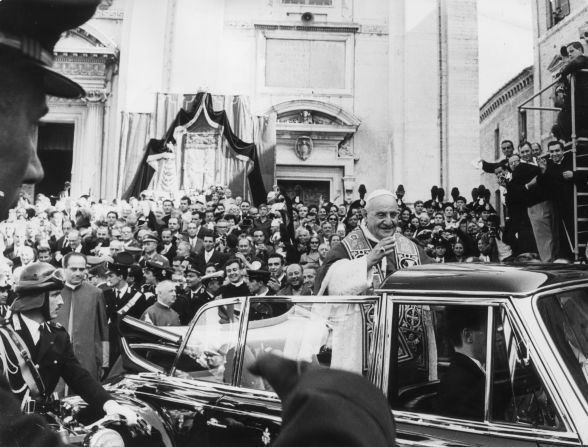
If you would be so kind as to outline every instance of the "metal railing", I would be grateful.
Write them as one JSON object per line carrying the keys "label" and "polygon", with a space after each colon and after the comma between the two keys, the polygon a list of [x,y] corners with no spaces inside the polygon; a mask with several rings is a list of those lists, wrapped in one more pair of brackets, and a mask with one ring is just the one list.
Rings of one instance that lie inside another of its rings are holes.
{"label": "metal railing", "polygon": [[[560,82],[562,78],[558,78],[535,94],[518,106],[519,118],[519,142],[527,141],[526,110],[558,112],[563,108],[553,107],[528,106],[529,103]],[[577,150],[578,140],[576,132],[576,106],[575,101],[576,79],[575,72],[569,75],[570,80],[571,112],[571,140],[572,168],[575,173],[577,166],[576,154]],[[572,250],[576,261],[579,259],[578,240],[578,191],[575,181],[573,184],[573,206],[574,234]],[[569,243],[572,244],[571,240],[564,222],[562,221]],[[588,69],[582,69],[577,71],[587,73]]]}

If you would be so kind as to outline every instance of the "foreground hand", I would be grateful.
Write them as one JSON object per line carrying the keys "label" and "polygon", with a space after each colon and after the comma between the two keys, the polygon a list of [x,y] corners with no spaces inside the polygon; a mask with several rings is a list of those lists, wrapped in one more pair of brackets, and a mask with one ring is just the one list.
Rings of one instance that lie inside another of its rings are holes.
{"label": "foreground hand", "polygon": [[115,415],[122,416],[130,427],[141,428],[145,428],[147,424],[140,415],[127,406],[120,404],[114,400],[108,400],[104,405],[104,410],[108,416]]}
{"label": "foreground hand", "polygon": [[283,402],[294,388],[298,382],[302,374],[311,368],[317,368],[310,363],[301,361],[296,361],[269,353],[267,354],[261,354],[249,368],[251,373],[262,377],[267,380]]}

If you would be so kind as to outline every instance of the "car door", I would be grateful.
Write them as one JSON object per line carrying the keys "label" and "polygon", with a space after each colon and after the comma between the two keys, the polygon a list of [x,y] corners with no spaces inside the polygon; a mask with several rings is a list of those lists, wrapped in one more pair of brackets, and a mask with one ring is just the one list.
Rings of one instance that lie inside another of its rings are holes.
{"label": "car door", "polygon": [[[195,325],[193,332],[187,337],[186,346],[204,352],[208,349],[222,351],[225,357],[223,383],[216,383],[215,388],[222,387],[224,391],[222,397],[214,404],[203,409],[207,427],[207,438],[212,445],[237,446],[269,446],[279,434],[281,405],[276,394],[265,380],[250,373],[248,369],[261,353],[274,352],[292,359],[313,362],[325,366],[346,369],[368,376],[373,368],[372,351],[378,335],[375,329],[379,299],[375,297],[251,297],[238,301],[239,321],[238,348],[233,351],[227,344],[225,336],[213,335],[220,328],[206,329],[205,339],[197,335],[199,324]],[[212,305],[208,305],[198,319],[205,315],[208,321],[218,319],[219,310],[215,307],[228,301],[221,300]],[[198,345],[210,346],[211,340],[224,339],[224,341],[208,348],[197,348]],[[195,379],[204,380],[201,376]],[[231,338],[235,340],[234,332]]]}
{"label": "car door", "polygon": [[491,446],[579,445],[579,441],[560,402],[553,399],[554,392],[545,382],[536,366],[536,360],[529,345],[523,340],[517,321],[512,315],[508,300],[487,299],[474,297],[468,299],[397,296],[387,302],[393,306],[390,312],[392,323],[389,380],[387,386],[388,397],[397,423],[397,444],[402,445],[415,445],[411,438],[416,433],[439,442],[462,442],[468,445]]}

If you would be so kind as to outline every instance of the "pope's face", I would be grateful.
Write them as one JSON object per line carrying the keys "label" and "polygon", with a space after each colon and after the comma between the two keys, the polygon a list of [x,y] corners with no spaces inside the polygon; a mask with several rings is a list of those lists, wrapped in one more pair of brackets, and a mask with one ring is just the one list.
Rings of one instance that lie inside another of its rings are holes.
{"label": "pope's face", "polygon": [[8,218],[8,211],[17,201],[21,183],[37,183],[42,180],[44,173],[36,152],[36,139],[39,119],[47,113],[47,107],[44,93],[40,90],[40,83],[31,76],[19,74],[11,68],[6,68],[4,62],[0,66],[0,128],[0,221]]}
{"label": "pope's face", "polygon": [[375,198],[371,200],[367,208],[366,223],[368,230],[379,240],[394,235],[398,221],[398,205],[394,197],[389,195],[383,195]]}

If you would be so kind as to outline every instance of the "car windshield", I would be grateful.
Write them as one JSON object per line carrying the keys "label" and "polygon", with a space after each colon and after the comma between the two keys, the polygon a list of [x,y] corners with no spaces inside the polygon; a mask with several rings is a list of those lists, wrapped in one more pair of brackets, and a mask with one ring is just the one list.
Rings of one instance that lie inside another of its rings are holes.
{"label": "car windshield", "polygon": [[577,289],[561,292],[557,294],[541,298],[538,303],[540,313],[553,341],[584,397],[588,401],[588,289]]}

